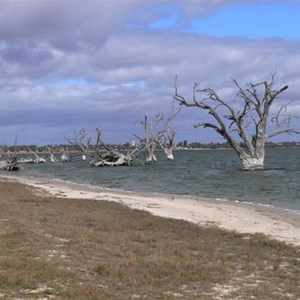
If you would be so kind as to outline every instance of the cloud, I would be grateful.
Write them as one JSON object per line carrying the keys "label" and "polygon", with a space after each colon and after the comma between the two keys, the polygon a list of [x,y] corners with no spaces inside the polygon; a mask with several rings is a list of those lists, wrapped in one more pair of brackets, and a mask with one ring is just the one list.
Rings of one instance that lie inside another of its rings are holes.
{"label": "cloud", "polygon": [[[200,6],[196,1],[60,1],[23,1],[13,2],[2,0],[0,4],[0,141],[9,141],[17,129],[24,143],[40,143],[61,142],[62,138],[83,127],[92,129],[101,124],[109,142],[125,142],[131,139],[139,121],[146,114],[153,116],[159,111],[168,111],[171,107],[175,78],[177,74],[179,91],[187,97],[191,97],[194,81],[199,82],[202,87],[212,87],[231,101],[234,89],[231,77],[236,79],[243,85],[250,81],[254,82],[270,79],[272,73],[276,72],[276,84],[289,84],[290,88],[282,100],[294,100],[297,110],[299,101],[300,79],[300,42],[296,39],[278,38],[250,39],[246,36],[237,38],[217,37],[181,30],[194,18],[202,18],[219,10],[226,6],[243,5],[244,1],[202,1]],[[179,139],[207,140],[212,136],[203,130],[199,134],[191,126],[205,116],[202,112],[186,110],[177,119]],[[164,29],[163,21],[175,15],[173,21]],[[253,4],[259,1],[248,1]]]}

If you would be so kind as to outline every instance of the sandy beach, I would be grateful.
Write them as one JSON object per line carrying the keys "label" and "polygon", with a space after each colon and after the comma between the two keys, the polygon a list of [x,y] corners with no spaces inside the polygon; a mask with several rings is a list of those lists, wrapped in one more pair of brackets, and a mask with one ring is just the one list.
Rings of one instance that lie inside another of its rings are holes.
{"label": "sandy beach", "polygon": [[23,177],[11,173],[0,176],[0,265],[1,285],[0,298],[11,299],[108,299],[116,300],[149,299],[231,299],[296,299],[300,299],[299,286],[300,249],[299,244],[299,214],[273,208],[213,199],[199,199],[173,195],[143,194],[106,190],[90,186],[48,179]]}
{"label": "sandy beach", "polygon": [[121,203],[133,209],[145,210],[155,215],[163,217],[185,220],[197,224],[207,226],[211,226],[215,225],[228,230],[232,230],[242,233],[262,233],[274,238],[288,243],[293,245],[300,246],[300,214],[276,208],[259,205],[230,201],[224,201],[220,199],[207,199],[174,195],[150,194],[152,195],[106,190],[94,187],[56,180],[52,180],[41,178],[28,178],[10,175],[1,175],[0,177],[21,183],[35,188],[38,193],[47,194],[57,197],[75,199],[87,199],[103,201],[111,201]]}

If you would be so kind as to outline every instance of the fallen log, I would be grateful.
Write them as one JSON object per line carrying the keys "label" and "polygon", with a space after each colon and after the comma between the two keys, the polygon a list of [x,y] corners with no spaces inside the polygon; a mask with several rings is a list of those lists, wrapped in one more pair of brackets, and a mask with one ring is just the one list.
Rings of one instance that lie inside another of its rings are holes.
{"label": "fallen log", "polygon": [[129,155],[125,155],[119,152],[114,150],[103,154],[92,160],[89,164],[92,166],[100,167],[105,166],[131,166],[134,160],[133,156]]}
{"label": "fallen log", "polygon": [[20,170],[19,162],[18,161],[17,157],[12,157],[14,158],[11,158],[6,161],[0,161],[0,170],[9,171],[16,171]]}

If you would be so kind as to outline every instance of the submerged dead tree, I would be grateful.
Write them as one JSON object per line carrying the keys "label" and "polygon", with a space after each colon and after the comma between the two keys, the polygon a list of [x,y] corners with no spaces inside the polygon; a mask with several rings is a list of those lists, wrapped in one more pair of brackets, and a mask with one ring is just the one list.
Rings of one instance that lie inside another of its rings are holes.
{"label": "submerged dead tree", "polygon": [[172,107],[172,111],[165,117],[164,113],[159,113],[155,116],[154,120],[149,120],[147,115],[144,116],[144,120],[140,122],[143,128],[143,136],[134,135],[139,141],[139,146],[141,150],[145,151],[146,155],[146,160],[145,158],[147,164],[158,161],[155,155],[155,151],[157,147],[161,148],[167,156],[168,159],[172,160],[174,159],[173,152],[176,146],[175,141],[176,129],[171,125],[171,121],[177,116],[181,109],[180,107],[177,111],[174,111],[174,107]]}
{"label": "submerged dead tree", "polygon": [[174,157],[173,152],[176,146],[175,139],[176,133],[176,129],[175,127],[171,125],[171,121],[178,115],[181,109],[181,108],[177,109],[175,112],[174,107],[173,105],[172,107],[172,111],[165,117],[163,113],[158,116],[159,123],[162,128],[161,129],[158,133],[158,143],[160,147],[164,152],[169,160],[174,160]]}
{"label": "submerged dead tree", "polygon": [[77,147],[77,148],[82,154],[82,160],[86,160],[89,154],[91,143],[91,137],[89,137],[88,133],[83,127],[77,134],[76,130],[74,133],[74,137],[66,140],[73,146]]}
{"label": "submerged dead tree", "polygon": [[46,161],[46,159],[42,157],[37,154],[37,151],[32,150],[30,147],[26,146],[27,149],[29,153],[30,153],[35,157],[29,157],[23,158],[25,157],[20,158],[19,161],[21,163],[45,163]]}
{"label": "submerged dead tree", "polygon": [[133,163],[135,159],[134,153],[138,150],[136,149],[129,151],[125,154],[104,143],[103,138],[103,132],[98,126],[96,129],[96,153],[95,157],[89,164],[92,166],[98,166],[96,167],[105,166],[131,166]]}
{"label": "submerged dead tree", "polygon": [[139,123],[143,126],[144,133],[143,131],[143,137],[137,136],[139,135],[134,135],[139,141],[139,148],[144,151],[145,151],[146,155],[145,161],[146,163],[147,164],[158,161],[155,155],[155,149],[158,143],[158,136],[155,132],[155,128],[159,123],[158,116],[157,116],[155,121],[153,122],[149,121],[147,115],[144,115],[144,120]]}
{"label": "submerged dead tree", "polygon": [[17,157],[14,152],[14,154],[13,155],[9,155],[7,160],[4,160],[0,161],[0,170],[9,171],[18,171],[20,168],[20,164]]}
{"label": "submerged dead tree", "polygon": [[[17,143],[17,137],[15,140],[14,150],[13,153],[8,153],[7,155],[7,159],[5,160],[1,160],[0,163],[0,170],[9,171],[16,171],[20,170],[20,163],[18,158],[16,149]],[[0,148],[0,158],[4,152],[2,148]]]}
{"label": "submerged dead tree", "polygon": [[270,82],[265,81],[257,83],[249,83],[246,88],[242,88],[237,81],[233,79],[233,83],[237,89],[237,96],[241,102],[230,104],[221,98],[217,92],[211,88],[200,89],[198,83],[194,83],[193,94],[193,98],[188,101],[181,95],[178,92],[177,82],[176,81],[174,98],[181,105],[188,107],[195,107],[207,111],[213,120],[212,122],[198,123],[195,127],[211,128],[223,137],[238,154],[244,170],[257,170],[264,169],[265,145],[267,139],[285,133],[300,133],[289,126],[294,116],[286,115],[286,105],[281,105],[275,114],[271,114],[270,110],[276,99],[284,92],[288,89],[288,84],[276,90],[274,83],[274,74]]}
{"label": "submerged dead tree", "polygon": [[82,154],[82,159],[85,160],[89,157],[89,165],[98,167],[103,166],[129,166],[133,164],[134,158],[134,151],[127,152],[126,154],[120,152],[104,142],[103,137],[103,132],[101,128],[97,126],[96,131],[96,137],[94,138],[95,142],[91,143],[93,139],[83,127],[78,133],[74,131],[74,137],[70,139],[68,137],[67,139],[70,144],[78,149]]}
{"label": "submerged dead tree", "polygon": [[49,161],[52,163],[58,162],[57,158],[55,156],[54,149],[53,149],[49,146],[47,144],[47,147],[49,155]]}
{"label": "submerged dead tree", "polygon": [[71,162],[72,158],[72,157],[67,147],[64,147],[64,148],[61,154],[61,162]]}

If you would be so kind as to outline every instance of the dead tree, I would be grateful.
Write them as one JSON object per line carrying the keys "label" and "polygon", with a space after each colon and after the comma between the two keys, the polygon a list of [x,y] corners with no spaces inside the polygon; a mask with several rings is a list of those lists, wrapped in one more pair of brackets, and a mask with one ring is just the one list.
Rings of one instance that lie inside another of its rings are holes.
{"label": "dead tree", "polygon": [[166,155],[169,160],[174,160],[173,150],[174,150],[176,146],[175,141],[174,143],[176,133],[175,129],[167,126],[162,134],[159,135],[159,137],[158,141],[159,145]]}
{"label": "dead tree", "polygon": [[125,154],[122,153],[103,142],[103,134],[102,130],[98,127],[96,129],[96,156],[89,164],[92,166],[102,167],[109,166],[129,166],[133,164],[134,160],[134,154],[137,150],[135,149]]}
{"label": "dead tree", "polygon": [[42,157],[39,156],[36,152],[37,151],[33,151],[30,147],[26,146],[26,147],[29,152],[30,153],[34,155],[34,158],[20,158],[19,161],[21,163],[45,163],[46,161],[46,159]]}
{"label": "dead tree", "polygon": [[67,147],[65,147],[62,152],[61,157],[61,161],[64,162],[71,162],[72,157],[69,152]]}
{"label": "dead tree", "polygon": [[20,164],[17,157],[15,153],[13,155],[9,155],[7,160],[4,160],[0,161],[0,170],[9,171],[16,171],[20,170]]}
{"label": "dead tree", "polygon": [[82,160],[86,160],[88,155],[89,155],[89,149],[91,145],[91,137],[88,136],[88,132],[83,128],[77,133],[75,130],[74,135],[75,136],[71,139],[67,139],[68,142],[72,145],[76,147],[82,154]]}
{"label": "dead tree", "polygon": [[[7,154],[7,159],[5,160],[1,160],[0,163],[0,170],[9,171],[16,171],[20,170],[20,163],[18,158],[16,149],[17,139],[16,139],[13,153],[12,154],[10,153]],[[0,156],[1,157],[4,152],[2,148],[0,148],[1,151]]]}
{"label": "dead tree", "polygon": [[176,132],[176,128],[171,125],[171,121],[178,115],[181,109],[181,107],[175,111],[174,108],[174,104],[172,107],[172,111],[165,118],[163,113],[157,116],[157,120],[158,120],[161,127],[162,127],[160,131],[158,132],[157,136],[158,136],[157,140],[159,145],[166,155],[169,160],[174,160],[173,150],[175,149],[176,145],[175,140]]}
{"label": "dead tree", "polygon": [[286,107],[284,104],[275,115],[271,115],[270,109],[274,102],[282,93],[288,89],[287,84],[279,89],[275,89],[274,84],[274,74],[270,82],[249,83],[246,88],[242,88],[237,81],[233,79],[233,83],[237,89],[237,97],[241,100],[236,109],[236,104],[230,104],[221,98],[216,91],[210,88],[200,89],[198,83],[194,84],[192,100],[188,101],[178,93],[177,81],[175,84],[175,93],[174,98],[181,105],[188,107],[195,107],[207,111],[213,120],[212,122],[199,123],[194,127],[210,128],[214,130],[224,138],[225,138],[238,155],[242,163],[243,170],[257,170],[264,169],[265,147],[266,139],[286,133],[300,133],[290,127],[290,123],[293,117],[289,115],[284,115]]}
{"label": "dead tree", "polygon": [[147,114],[146,116],[145,114],[144,118],[145,119],[139,123],[143,126],[144,132],[142,137],[141,137],[137,135],[133,135],[139,140],[139,147],[141,151],[145,151],[146,153],[146,158],[145,160],[147,164],[152,163],[157,161],[157,159],[155,155],[155,149],[158,143],[158,136],[155,132],[155,127],[159,124],[160,120],[160,116],[158,114],[156,117],[155,121],[152,122],[148,120]]}
{"label": "dead tree", "polygon": [[171,113],[168,114],[166,118],[163,113],[158,113],[153,121],[149,120],[146,114],[144,117],[144,120],[140,123],[143,127],[144,132],[142,137],[134,135],[139,141],[139,145],[140,149],[146,151],[146,162],[147,164],[158,161],[155,155],[155,150],[158,145],[161,148],[167,156],[168,159],[172,160],[174,159],[173,152],[175,148],[175,138],[176,132],[175,127],[171,126],[171,121],[177,116],[181,109],[180,107],[176,112],[173,106]]}
{"label": "dead tree", "polygon": [[54,163],[58,161],[56,157],[55,156],[53,148],[52,150],[48,145],[47,147],[49,154],[49,161],[53,163]]}

